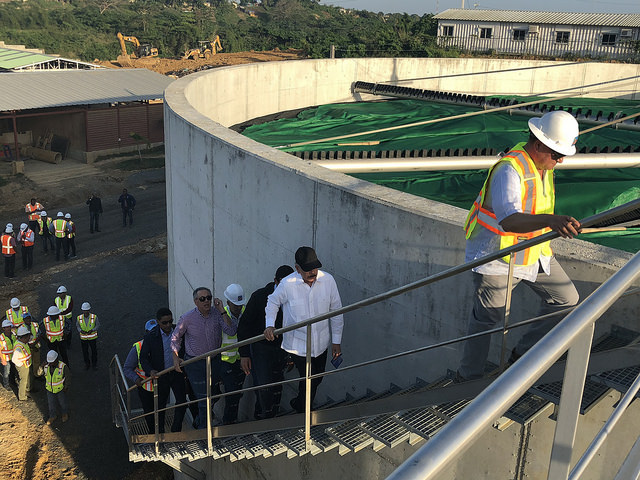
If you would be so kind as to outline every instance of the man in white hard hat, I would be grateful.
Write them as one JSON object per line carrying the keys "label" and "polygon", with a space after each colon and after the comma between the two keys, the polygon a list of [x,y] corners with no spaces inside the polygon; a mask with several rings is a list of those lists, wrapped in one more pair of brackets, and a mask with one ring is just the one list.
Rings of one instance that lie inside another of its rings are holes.
{"label": "man in white hard hat", "polygon": [[25,315],[29,313],[28,307],[21,305],[20,301],[16,296],[10,300],[10,308],[5,311],[5,317],[12,322],[14,329],[16,329],[23,324],[23,319]]}
{"label": "man in white hard hat", "polygon": [[23,318],[24,326],[31,332],[31,337],[28,343],[32,356],[32,373],[34,377],[41,377],[42,373],[40,353],[40,348],[41,344],[40,342],[41,336],[39,326],[33,319],[30,313],[27,312]]}
{"label": "man in white hard hat", "polygon": [[[91,312],[91,306],[89,302],[85,302],[81,305],[82,314],[77,317],[76,325],[80,338],[82,351],[85,364],[86,371],[93,366],[93,370],[97,370],[97,346],[98,330],[100,325],[99,320],[97,315]],[[89,357],[89,349],[91,349],[91,361]]]}
{"label": "man in white hard hat", "polygon": [[70,212],[65,214],[65,219],[67,223],[67,232],[68,251],[67,249],[68,258],[76,258],[76,246],[75,244],[76,230],[74,222],[71,220],[71,216]]}
{"label": "man in white hard hat", "polygon": [[27,392],[36,391],[36,389],[32,389],[31,371],[32,359],[32,354],[28,344],[31,334],[28,328],[23,325],[17,329],[17,340],[14,345],[14,350],[12,356],[12,362],[16,367],[19,381],[18,384],[18,401],[27,401]]}
{"label": "man in white hard hat", "polygon": [[8,224],[6,227],[4,232],[0,238],[0,240],[2,247],[2,254],[4,258],[5,277],[12,278],[15,276],[15,261],[17,245],[12,225]]}
{"label": "man in white hard hat", "polygon": [[[572,238],[580,232],[580,223],[571,216],[554,214],[555,200],[552,169],[566,157],[575,154],[579,130],[578,121],[566,111],[554,111],[528,121],[530,133],[528,141],[517,144],[491,168],[481,191],[473,205],[465,223],[466,239],[466,261],[469,262],[549,231],[555,231],[565,238]],[[553,255],[548,241],[515,254],[513,288],[523,281],[542,299],[541,314],[551,313],[577,304],[579,296],[575,287]],[[475,295],[467,334],[473,334],[490,329],[503,320],[507,289],[509,256],[473,268]],[[490,337],[486,335],[467,340],[464,345],[463,355],[457,374],[457,380],[480,378],[483,374],[485,362],[489,354]],[[510,362],[515,361],[543,336],[560,318],[555,317],[548,320],[532,324],[512,351]]]}
{"label": "man in white hard hat", "polygon": [[65,340],[67,348],[71,348],[71,343],[73,328],[72,329],[73,315],[73,300],[67,289],[64,285],[60,285],[57,290],[57,295],[54,299],[55,304],[60,311],[60,313],[65,319]]}
{"label": "man in white hard hat", "polygon": [[0,362],[2,366],[2,379],[4,388],[10,391],[10,387],[9,383],[11,374],[11,359],[14,349],[14,345],[17,340],[14,331],[12,321],[5,319],[2,322],[2,331],[0,334]]}
{"label": "man in white hard hat", "polygon": [[56,261],[60,261],[60,251],[63,250],[64,257],[65,261],[68,257],[68,243],[67,239],[68,229],[67,222],[64,217],[64,212],[58,211],[56,220],[53,221],[49,227],[49,231],[55,237],[56,251]]}
{"label": "man in white hard hat", "polygon": [[49,411],[49,418],[46,423],[50,426],[57,418],[57,412],[59,407],[62,416],[61,419],[63,423],[69,419],[66,397],[66,392],[68,388],[67,365],[62,361],[60,361],[58,353],[54,350],[50,350],[46,356],[47,363],[44,369],[45,384]]}
{"label": "man in white hard hat", "polygon": [[44,210],[40,212],[40,218],[38,221],[39,236],[41,237],[43,247],[43,251],[47,256],[49,248],[54,251],[53,237],[50,230],[52,223],[52,218],[47,216],[47,212]]}
{"label": "man in white hard hat", "polygon": [[35,243],[35,233],[26,223],[22,223],[17,238],[17,243],[19,243],[21,247],[21,253],[23,270],[31,269],[33,265],[33,251]]}
{"label": "man in white hard hat", "polygon": [[65,337],[67,328],[64,316],[60,314],[60,309],[56,306],[50,306],[47,311],[47,316],[44,317],[40,325],[40,331],[42,336],[45,341],[47,350],[54,350],[58,352],[65,364],[69,365],[65,340]]}

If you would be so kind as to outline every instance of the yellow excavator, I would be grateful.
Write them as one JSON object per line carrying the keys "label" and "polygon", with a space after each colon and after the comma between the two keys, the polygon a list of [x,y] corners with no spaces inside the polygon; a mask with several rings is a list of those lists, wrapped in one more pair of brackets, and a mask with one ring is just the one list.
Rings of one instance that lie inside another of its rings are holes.
{"label": "yellow excavator", "polygon": [[[121,55],[118,56],[117,61],[121,66],[132,66],[131,59],[136,59],[153,58],[158,56],[158,49],[148,44],[141,44],[136,36],[126,36],[119,32],[118,31],[117,36],[121,49]],[[125,42],[132,43],[135,49],[136,50],[130,55],[127,51]]]}
{"label": "yellow excavator", "polygon": [[196,59],[201,58],[210,59],[214,55],[215,55],[223,49],[221,43],[220,38],[217,34],[212,41],[198,41],[200,47],[186,50],[182,58],[183,59]]}

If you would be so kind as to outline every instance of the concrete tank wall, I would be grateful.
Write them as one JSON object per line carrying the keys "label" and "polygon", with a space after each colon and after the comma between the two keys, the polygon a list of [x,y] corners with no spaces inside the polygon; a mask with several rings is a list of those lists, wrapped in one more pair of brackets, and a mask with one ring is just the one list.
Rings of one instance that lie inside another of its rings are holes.
{"label": "concrete tank wall", "polygon": [[[467,93],[537,94],[584,83],[596,83],[640,74],[639,65],[578,64],[477,59],[342,59],[278,62],[221,68],[191,75],[173,83],[165,93],[165,136],[166,146],[170,306],[177,316],[194,307],[190,291],[198,286],[212,286],[218,298],[229,283],[240,283],[248,294],[271,280],[278,265],[293,262],[294,251],[303,244],[315,247],[325,269],[335,276],[345,305],[460,264],[464,259],[464,238],[461,228],[466,212],[460,209],[398,192],[319,167],[253,141],[224,127],[279,111],[329,103],[356,101],[373,97],[350,94],[353,81],[381,82],[407,78],[429,78],[402,85]],[[465,333],[471,295],[470,273],[464,274],[347,315],[342,347],[346,365],[455,337]],[[391,381],[405,386],[419,376],[428,381],[457,366],[458,348],[451,347],[326,379],[320,387],[318,400],[326,394],[338,399],[346,393],[361,394],[367,387],[375,390],[386,389]],[[578,241],[554,241],[556,252],[583,296],[591,292],[631,255]],[[623,300],[597,327],[602,332],[612,323],[632,325],[638,317],[638,298]],[[528,292],[516,293],[511,319],[525,319],[537,311],[537,304]],[[619,88],[607,87],[607,96],[639,98],[637,81]],[[509,74],[449,76],[504,69],[514,70]],[[492,353],[496,358],[498,347],[494,341]]]}

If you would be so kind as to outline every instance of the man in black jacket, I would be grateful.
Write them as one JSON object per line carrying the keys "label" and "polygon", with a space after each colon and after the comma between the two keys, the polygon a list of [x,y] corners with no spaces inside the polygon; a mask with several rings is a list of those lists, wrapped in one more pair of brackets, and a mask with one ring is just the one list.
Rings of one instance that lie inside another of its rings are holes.
{"label": "man in black jacket", "polygon": [[103,213],[101,201],[97,193],[92,193],[88,199],[86,203],[89,207],[90,217],[90,233],[94,233],[94,229],[96,232],[100,232],[99,225],[99,215]]}
{"label": "man in black jacket", "polygon": [[[158,326],[145,334],[140,354],[140,364],[146,375],[152,377],[157,376],[158,372],[173,366],[173,353],[171,349],[171,337],[174,326],[172,313],[167,307],[158,309],[156,316]],[[185,381],[184,374],[174,370],[158,377],[158,409],[165,408],[169,396],[170,388],[173,392],[178,405],[186,402]],[[174,419],[171,428],[172,433],[181,431],[183,420],[187,406],[175,407]],[[159,412],[159,432],[164,433],[165,416],[164,412]]]}
{"label": "man in black jacket", "polygon": [[[250,345],[239,348],[242,369],[246,375],[252,374],[255,386],[267,384],[284,380],[283,369],[287,352],[281,349],[282,338],[279,338],[272,342],[264,340]],[[267,302],[267,298],[274,290],[281,280],[293,272],[293,268],[287,265],[282,265],[276,271],[274,281],[269,283],[264,287],[255,291],[251,296],[239,323],[237,334],[240,341],[263,334],[265,328],[265,309]],[[278,412],[282,389],[281,385],[258,390],[257,392],[262,418],[273,418]],[[282,310],[277,315],[276,328],[282,328]]]}

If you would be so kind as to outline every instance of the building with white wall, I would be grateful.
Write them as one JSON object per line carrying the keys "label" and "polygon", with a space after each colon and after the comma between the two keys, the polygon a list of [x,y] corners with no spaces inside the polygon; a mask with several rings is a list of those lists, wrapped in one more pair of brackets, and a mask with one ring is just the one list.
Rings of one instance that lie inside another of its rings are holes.
{"label": "building with white wall", "polygon": [[439,45],[459,48],[464,51],[529,55],[551,57],[588,57],[610,59],[635,59],[640,55],[640,14],[571,13],[505,10],[481,10],[449,9],[435,16],[438,21],[437,33]]}

